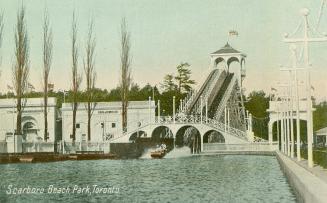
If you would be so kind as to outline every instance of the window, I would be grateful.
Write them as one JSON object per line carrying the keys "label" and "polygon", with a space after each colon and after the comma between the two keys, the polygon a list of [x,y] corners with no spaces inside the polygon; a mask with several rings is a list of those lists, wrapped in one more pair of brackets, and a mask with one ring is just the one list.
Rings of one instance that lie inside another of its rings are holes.
{"label": "window", "polygon": [[116,123],[112,123],[112,128],[115,128],[116,127]]}
{"label": "window", "polygon": [[80,128],[80,124],[78,122],[76,125],[76,128]]}

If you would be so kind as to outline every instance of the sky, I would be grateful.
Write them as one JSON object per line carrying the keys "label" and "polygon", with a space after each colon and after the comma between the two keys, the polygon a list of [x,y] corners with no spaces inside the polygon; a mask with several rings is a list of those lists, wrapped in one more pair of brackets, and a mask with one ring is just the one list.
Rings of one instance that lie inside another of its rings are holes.
{"label": "sky", "polygon": [[[50,74],[50,81],[55,84],[55,89],[70,89],[71,65],[71,25],[73,13],[75,11],[78,23],[79,65],[79,70],[83,71],[82,62],[85,52],[85,45],[88,22],[92,17],[95,23],[97,87],[109,89],[116,87],[119,81],[120,51],[120,25],[122,18],[126,19],[131,36],[132,70],[133,81],[141,86],[147,83],[159,85],[162,81],[165,74],[175,73],[176,66],[182,62],[188,62],[191,66],[192,76],[199,84],[209,67],[210,61],[210,54],[224,46],[227,42],[229,29],[238,31],[239,35],[228,40],[231,46],[247,55],[246,62],[247,75],[243,83],[247,94],[254,90],[264,90],[268,92],[275,86],[278,80],[287,81],[286,73],[279,71],[281,65],[290,65],[289,45],[283,42],[283,33],[292,33],[302,19],[299,10],[304,7],[310,8],[309,21],[313,27],[316,23],[321,0],[210,0],[105,0],[58,0],[54,1],[34,0],[25,0],[27,29],[30,43],[30,81],[39,91],[41,87],[42,55],[42,32],[44,9],[48,9],[53,35],[53,61]],[[1,64],[0,92],[6,91],[7,85],[12,85],[11,76],[14,59],[14,34],[17,12],[22,4],[22,0],[0,0],[0,11],[3,10],[5,23],[2,47],[0,48]],[[311,72],[312,84],[315,88],[314,93],[318,100],[327,99],[327,66],[327,42],[310,45],[310,59],[313,66]],[[321,17],[320,32],[327,31],[327,7]]]}

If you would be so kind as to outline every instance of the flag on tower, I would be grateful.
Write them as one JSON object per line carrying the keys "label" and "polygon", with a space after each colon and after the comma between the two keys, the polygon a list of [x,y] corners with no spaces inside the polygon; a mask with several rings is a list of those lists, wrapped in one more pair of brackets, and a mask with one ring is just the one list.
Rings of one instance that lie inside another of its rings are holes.
{"label": "flag on tower", "polygon": [[230,30],[229,32],[229,36],[238,36],[238,32],[235,30]]}

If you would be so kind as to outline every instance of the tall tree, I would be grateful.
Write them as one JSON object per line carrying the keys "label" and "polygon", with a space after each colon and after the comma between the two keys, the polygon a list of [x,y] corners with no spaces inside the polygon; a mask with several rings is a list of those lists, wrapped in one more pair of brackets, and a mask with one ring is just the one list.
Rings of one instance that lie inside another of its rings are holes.
{"label": "tall tree", "polygon": [[177,85],[174,82],[174,76],[172,74],[168,74],[164,76],[164,80],[162,84],[161,83],[161,88],[162,86],[163,90],[167,92],[168,91],[172,91],[177,89]]}
{"label": "tall tree", "polygon": [[178,85],[178,90],[180,93],[185,92],[187,92],[191,90],[191,85],[194,85],[195,83],[195,81],[191,79],[190,80],[191,74],[191,70],[189,69],[190,65],[187,63],[181,63],[181,64],[177,66],[177,76],[175,76],[175,80],[177,81]]}
{"label": "tall tree", "polygon": [[53,49],[52,42],[52,32],[49,26],[49,20],[48,13],[46,10],[44,15],[43,34],[43,90],[44,110],[44,140],[47,141],[48,137],[48,121],[47,117],[48,111],[48,94],[49,76],[52,60],[52,47]]}
{"label": "tall tree", "polygon": [[25,8],[23,5],[17,13],[17,19],[15,31],[15,63],[13,66],[12,71],[13,83],[16,94],[17,101],[16,108],[17,112],[16,125],[16,134],[22,134],[22,106],[23,108],[22,102],[22,98],[24,94],[27,89],[28,82],[29,68],[29,44],[27,31],[26,27],[25,16]]}
{"label": "tall tree", "polygon": [[[3,13],[0,13],[0,49],[2,45],[3,30],[4,26],[3,17]],[[1,64],[1,55],[0,57],[0,66]]]}
{"label": "tall tree", "polygon": [[96,104],[94,101],[95,83],[96,79],[95,62],[95,58],[94,54],[96,43],[95,38],[93,35],[93,20],[92,20],[89,25],[87,39],[87,43],[85,48],[86,54],[84,61],[84,70],[86,79],[86,83],[87,115],[88,116],[87,123],[87,131],[88,141],[92,140],[91,139],[91,118]]}
{"label": "tall tree", "polygon": [[123,18],[121,24],[121,56],[120,54],[121,61],[121,65],[120,69],[121,73],[120,84],[120,89],[122,105],[122,128],[125,133],[127,130],[127,116],[128,98],[129,90],[131,83],[131,66],[130,68],[131,63],[130,48],[131,47],[130,42],[130,34],[127,29],[127,26],[125,18]]}
{"label": "tall tree", "polygon": [[74,142],[76,139],[76,116],[78,105],[78,94],[80,87],[80,86],[82,79],[82,75],[79,73],[78,68],[78,54],[77,35],[77,21],[76,23],[75,13],[73,13],[72,28],[71,38],[72,40],[72,70],[71,68],[72,74],[72,89],[71,87],[72,95],[72,101],[73,117],[72,134],[72,138]]}

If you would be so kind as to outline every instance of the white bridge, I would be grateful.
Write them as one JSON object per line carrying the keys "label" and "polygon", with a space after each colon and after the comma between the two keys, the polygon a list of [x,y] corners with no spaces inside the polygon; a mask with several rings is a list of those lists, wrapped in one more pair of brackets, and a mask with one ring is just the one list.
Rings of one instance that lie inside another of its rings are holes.
{"label": "white bridge", "polygon": [[[134,129],[125,133],[120,137],[112,139],[111,142],[117,143],[134,142],[138,138],[150,138],[154,140],[158,140],[168,138],[174,138],[174,146],[189,146],[193,152],[220,150],[270,151],[274,150],[278,146],[272,147],[273,143],[269,143],[265,140],[255,137],[252,131],[251,116],[245,113],[244,105],[242,95],[242,82],[245,76],[245,59],[246,55],[234,49],[227,43],[223,48],[211,54],[211,65],[203,83],[194,91],[190,92],[185,99],[180,101],[180,105],[176,114],[174,111],[172,116],[160,116],[160,103],[157,105],[158,109],[158,116],[147,121],[139,122],[138,128]],[[239,66],[234,69],[230,68],[233,62],[238,62]],[[175,107],[175,99],[173,99],[173,110]],[[263,149],[259,147],[264,145]]]}

